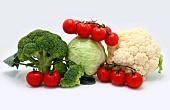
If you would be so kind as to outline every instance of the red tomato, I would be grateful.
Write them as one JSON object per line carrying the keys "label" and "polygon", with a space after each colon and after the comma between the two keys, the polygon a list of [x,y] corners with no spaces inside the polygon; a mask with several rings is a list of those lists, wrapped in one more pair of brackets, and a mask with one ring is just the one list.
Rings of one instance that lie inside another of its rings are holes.
{"label": "red tomato", "polygon": [[143,81],[143,78],[141,74],[137,72],[133,74],[134,75],[128,76],[126,78],[126,82],[129,87],[134,88],[138,88],[142,85]]}
{"label": "red tomato", "polygon": [[28,84],[34,87],[38,87],[41,86],[43,79],[43,74],[41,72],[37,71],[31,71],[33,72],[29,72],[26,77],[26,80]]}
{"label": "red tomato", "polygon": [[111,33],[111,35],[107,36],[105,39],[105,43],[109,46],[116,46],[114,45],[118,44],[119,37],[118,36],[116,33]]}
{"label": "red tomato", "polygon": [[103,82],[109,82],[110,80],[110,73],[107,69],[106,71],[106,68],[102,67],[100,67],[97,72],[97,76],[100,81]]}
{"label": "red tomato", "polygon": [[63,25],[63,29],[66,33],[71,34],[72,34],[76,33],[76,29],[77,27],[75,21],[72,19],[68,19],[64,21]]}
{"label": "red tomato", "polygon": [[105,28],[108,33],[111,33],[112,31],[110,27],[106,26]]}
{"label": "red tomato", "polygon": [[114,72],[113,70],[110,77],[112,84],[119,86],[121,86],[125,84],[126,80],[126,75],[122,70],[118,73],[115,69]]}
{"label": "red tomato", "polygon": [[89,36],[90,35],[91,35],[92,28],[91,27],[89,24],[79,23],[77,26],[77,31],[75,32],[77,32],[79,37],[84,38],[88,38]]}
{"label": "red tomato", "polygon": [[59,73],[55,71],[53,71],[51,75],[48,71],[44,76],[44,84],[49,87],[56,87],[60,82],[60,80],[61,78]]}
{"label": "red tomato", "polygon": [[96,27],[97,27],[97,25],[93,23],[92,23],[89,25],[93,28],[92,29]]}
{"label": "red tomato", "polygon": [[97,27],[97,23],[96,25],[95,22],[91,21],[88,21],[88,22],[92,29],[96,27]]}
{"label": "red tomato", "polygon": [[93,28],[92,33],[92,39],[98,42],[104,40],[106,36],[106,32],[104,28],[100,28],[96,27],[97,28]]}
{"label": "red tomato", "polygon": [[76,20],[74,20],[76,25],[82,21]]}

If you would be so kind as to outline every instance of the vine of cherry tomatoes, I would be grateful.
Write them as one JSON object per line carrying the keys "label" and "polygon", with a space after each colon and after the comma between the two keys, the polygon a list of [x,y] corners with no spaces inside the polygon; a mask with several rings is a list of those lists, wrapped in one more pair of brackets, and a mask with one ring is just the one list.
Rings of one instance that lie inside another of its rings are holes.
{"label": "vine of cherry tomatoes", "polygon": [[126,72],[122,70],[124,69],[120,69],[122,68],[112,70],[113,67],[120,66],[120,65],[113,66],[109,67],[107,65],[103,65],[105,66],[100,67],[97,72],[97,76],[100,81],[103,82],[110,82],[110,80],[112,84],[118,86],[122,86],[127,85],[127,86],[135,89],[140,87],[141,86],[143,82],[143,78],[141,74],[139,73],[134,69],[127,66],[124,67],[132,69],[131,70],[131,72],[126,73]]}
{"label": "vine of cherry tomatoes", "polygon": [[82,21],[70,19],[68,19],[63,22],[63,28],[64,32],[68,33],[69,34],[78,34],[79,37],[84,38],[89,38],[89,37],[95,41],[99,42],[104,40],[107,45],[110,46],[115,46],[118,42],[119,38],[117,34],[114,32],[112,32],[111,28],[107,26],[103,25],[105,24],[100,25],[99,23],[95,23],[97,22],[92,20],[90,21]]}

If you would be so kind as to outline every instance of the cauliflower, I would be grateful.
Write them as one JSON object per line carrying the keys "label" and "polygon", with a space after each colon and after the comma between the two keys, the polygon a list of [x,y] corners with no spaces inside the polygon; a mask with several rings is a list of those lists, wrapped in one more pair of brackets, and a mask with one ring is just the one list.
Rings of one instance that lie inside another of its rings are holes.
{"label": "cauliflower", "polygon": [[[129,31],[125,31],[120,33],[119,36],[119,40],[118,45],[114,46],[109,46],[107,47],[108,51],[108,57],[107,62],[109,63],[113,63],[113,62],[120,65],[126,65],[135,69],[143,75],[145,75],[152,72],[156,69],[158,68],[158,64],[161,65],[158,63],[162,63],[162,59],[161,50],[159,44],[155,41],[152,38],[144,29],[140,28],[136,28]],[[159,68],[162,69],[162,67]]]}

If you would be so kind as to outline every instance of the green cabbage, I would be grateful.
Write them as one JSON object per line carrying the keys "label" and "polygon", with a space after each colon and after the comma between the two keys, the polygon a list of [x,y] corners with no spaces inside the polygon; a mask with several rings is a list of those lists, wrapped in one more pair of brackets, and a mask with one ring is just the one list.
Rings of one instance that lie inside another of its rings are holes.
{"label": "green cabbage", "polygon": [[98,68],[101,64],[105,62],[106,56],[104,49],[102,45],[102,44],[90,39],[91,38],[83,38],[77,37],[75,38],[69,43],[68,48],[68,59],[76,63],[77,64],[82,66],[82,68],[84,68],[85,73],[90,76],[95,74]]}

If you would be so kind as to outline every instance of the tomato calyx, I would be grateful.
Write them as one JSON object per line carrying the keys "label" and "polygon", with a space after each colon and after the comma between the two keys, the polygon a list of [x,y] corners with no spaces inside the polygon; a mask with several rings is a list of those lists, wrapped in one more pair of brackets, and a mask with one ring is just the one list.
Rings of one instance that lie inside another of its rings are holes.
{"label": "tomato calyx", "polygon": [[32,72],[34,72],[34,73],[38,71],[36,68],[35,69],[34,67]]}

